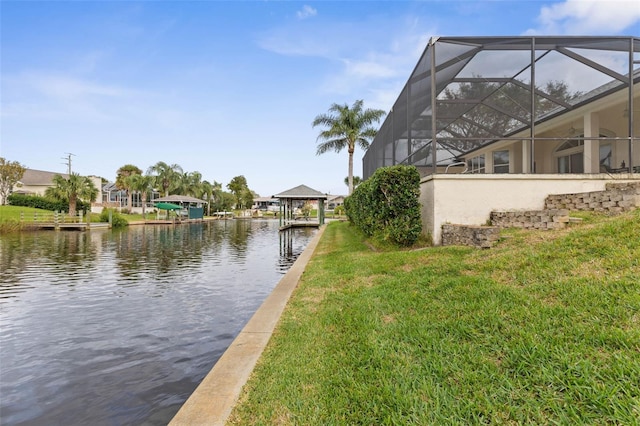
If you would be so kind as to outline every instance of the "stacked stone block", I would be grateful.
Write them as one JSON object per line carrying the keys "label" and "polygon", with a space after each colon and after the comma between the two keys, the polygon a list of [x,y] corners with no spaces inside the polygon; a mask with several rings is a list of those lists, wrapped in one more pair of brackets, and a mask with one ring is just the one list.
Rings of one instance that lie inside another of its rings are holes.
{"label": "stacked stone block", "polygon": [[490,248],[497,242],[500,236],[500,231],[498,227],[494,226],[475,226],[451,224],[446,224],[442,226],[442,246],[453,245],[459,245],[476,247],[481,248]]}
{"label": "stacked stone block", "polygon": [[635,209],[640,207],[640,182],[627,182],[625,183],[608,183],[605,190],[585,193],[565,194],[549,195],[545,201],[545,208],[550,209],[562,209],[586,211],[592,211],[605,213],[616,214]]}
{"label": "stacked stone block", "polygon": [[442,245],[462,245],[486,248],[491,247],[499,238],[499,229],[504,228],[517,228],[546,230],[563,229],[571,220],[568,213],[572,210],[593,211],[614,214],[640,208],[640,181],[620,183],[607,183],[604,191],[598,191],[582,193],[549,195],[545,201],[545,209],[536,211],[495,211],[490,213],[490,219],[492,226],[475,226],[448,224],[442,225]]}
{"label": "stacked stone block", "polygon": [[547,209],[535,211],[497,211],[491,212],[490,219],[492,224],[501,228],[513,228],[536,229],[544,230],[563,229],[570,220],[568,209]]}

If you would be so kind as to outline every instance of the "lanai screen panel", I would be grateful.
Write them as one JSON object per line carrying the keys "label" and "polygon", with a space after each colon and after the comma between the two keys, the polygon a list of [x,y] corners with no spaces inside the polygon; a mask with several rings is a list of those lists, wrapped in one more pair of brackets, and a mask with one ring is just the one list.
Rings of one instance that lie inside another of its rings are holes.
{"label": "lanai screen panel", "polygon": [[[434,163],[439,168],[459,161],[463,155],[498,140],[534,135],[535,125],[563,114],[605,95],[630,86],[629,71],[639,69],[640,39],[627,37],[452,37],[432,40],[425,50],[398,99],[391,110],[363,160],[364,178],[368,177],[379,167],[395,164],[409,164],[421,167],[425,173],[434,173]],[[435,133],[436,161],[432,158]],[[431,87],[435,81],[435,98]]]}

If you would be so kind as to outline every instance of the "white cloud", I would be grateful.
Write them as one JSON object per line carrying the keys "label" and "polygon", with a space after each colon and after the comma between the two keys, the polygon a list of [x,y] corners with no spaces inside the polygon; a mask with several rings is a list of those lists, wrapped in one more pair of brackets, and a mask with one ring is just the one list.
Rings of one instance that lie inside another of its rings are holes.
{"label": "white cloud", "polygon": [[[304,56],[325,59],[329,64],[330,71],[322,77],[322,81],[318,86],[321,91],[348,100],[365,98],[366,105],[386,110],[390,109],[401,88],[424,50],[431,35],[436,33],[432,24],[414,16],[393,19],[386,16],[375,16],[355,22],[346,21],[338,22],[332,21],[331,26],[319,19],[304,26],[297,23],[275,29],[263,35],[258,42],[263,49],[282,55],[291,56]],[[382,26],[394,28],[396,32],[387,32],[378,30]]]}
{"label": "white cloud", "polygon": [[317,10],[312,7],[308,5],[304,5],[303,8],[296,13],[298,19],[306,19],[317,15]]}
{"label": "white cloud", "polygon": [[398,76],[397,70],[393,68],[391,64],[387,61],[376,61],[375,59],[367,60],[359,60],[344,59],[343,62],[345,65],[345,74],[357,78],[381,79]]}
{"label": "white cloud", "polygon": [[51,74],[50,75],[42,74],[30,74],[26,76],[26,82],[38,91],[47,96],[60,99],[77,99],[96,96],[97,97],[121,97],[127,95],[128,91],[117,86],[101,84],[71,77]]}
{"label": "white cloud", "polygon": [[566,0],[566,1],[548,6],[543,6],[537,19],[540,27],[527,30],[526,34],[535,34],[558,35],[566,34],[577,35],[616,34],[633,27],[640,28],[640,6],[636,0],[614,0],[610,1],[596,0]]}
{"label": "white cloud", "polygon": [[119,120],[123,118],[125,110],[133,105],[147,102],[154,95],[140,90],[64,74],[57,72],[35,71],[26,71],[22,73],[2,76],[3,99],[0,115],[4,118],[18,121],[30,117],[42,120],[55,120],[70,122],[79,120],[92,123]]}

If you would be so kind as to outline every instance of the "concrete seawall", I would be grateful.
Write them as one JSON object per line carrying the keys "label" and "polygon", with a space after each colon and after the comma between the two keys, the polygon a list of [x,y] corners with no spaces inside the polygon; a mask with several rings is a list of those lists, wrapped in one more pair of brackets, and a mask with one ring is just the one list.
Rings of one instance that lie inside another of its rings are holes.
{"label": "concrete seawall", "polygon": [[304,271],[327,225],[321,227],[317,233],[281,280],[204,379],[170,422],[170,426],[224,425],[253,369],[267,344],[291,295]]}

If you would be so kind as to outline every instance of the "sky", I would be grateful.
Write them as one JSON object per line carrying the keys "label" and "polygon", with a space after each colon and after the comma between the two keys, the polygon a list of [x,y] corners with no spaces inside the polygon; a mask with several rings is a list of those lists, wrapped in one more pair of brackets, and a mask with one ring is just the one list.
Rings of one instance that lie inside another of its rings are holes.
{"label": "sky", "polygon": [[[33,169],[67,173],[69,157],[73,173],[101,176],[113,182],[118,168],[131,163],[144,171],[160,161],[181,166],[184,172],[201,172],[202,179],[227,185],[235,176],[244,175],[250,188],[262,196],[270,196],[303,184],[326,194],[347,194],[348,155],[346,150],[316,155],[320,127],[312,127],[313,119],[336,103],[350,105],[362,99],[365,107],[389,111],[430,39],[435,36],[548,35],[640,35],[640,3],[634,0],[498,1],[206,1],[0,1],[0,156]],[[355,150],[353,175],[362,176],[362,150]]]}

